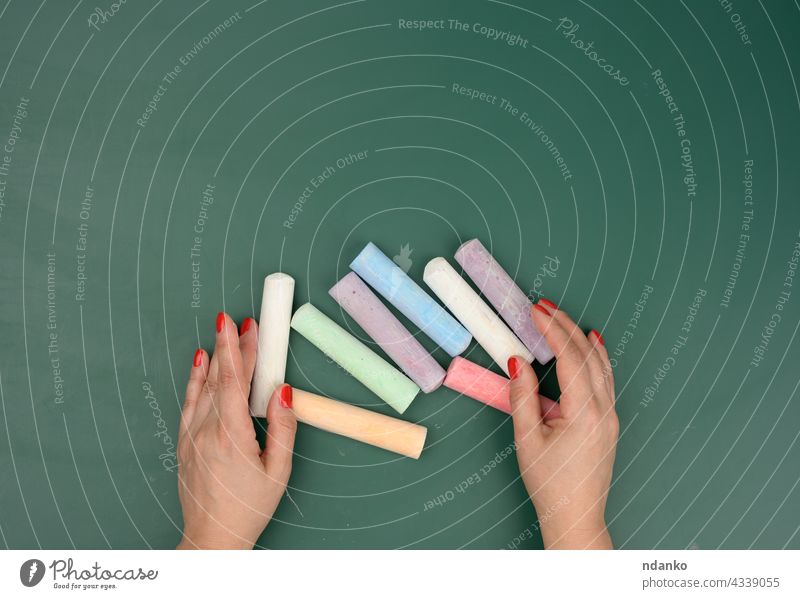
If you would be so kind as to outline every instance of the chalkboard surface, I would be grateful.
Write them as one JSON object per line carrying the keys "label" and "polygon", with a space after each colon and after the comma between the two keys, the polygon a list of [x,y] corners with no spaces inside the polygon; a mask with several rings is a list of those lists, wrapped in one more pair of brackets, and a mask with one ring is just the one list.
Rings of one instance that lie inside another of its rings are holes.
{"label": "chalkboard surface", "polygon": [[[326,294],[362,247],[372,240],[420,282],[425,262],[439,255],[451,259],[460,242],[479,237],[531,297],[557,300],[583,327],[601,329],[614,361],[622,433],[607,515],[615,545],[625,548],[800,548],[798,345],[800,225],[800,9],[792,2],[620,2],[381,1],[63,2],[0,0],[0,324],[0,467],[0,543],[11,548],[169,548],[181,535],[174,449],[184,387],[195,347],[212,348],[215,313],[222,308],[239,320],[259,312],[263,276],[279,269],[297,278],[295,307],[309,300],[367,342],[365,334]],[[417,398],[403,417],[429,427],[427,446],[418,462],[301,426],[289,491],[259,544],[267,548],[541,548],[537,519],[519,478],[507,416],[444,388]],[[301,387],[391,415],[390,408],[294,333],[286,379]],[[488,355],[472,346],[469,358],[489,367]],[[544,388],[555,392],[555,377],[543,366]],[[448,356],[427,344],[444,366]]]}

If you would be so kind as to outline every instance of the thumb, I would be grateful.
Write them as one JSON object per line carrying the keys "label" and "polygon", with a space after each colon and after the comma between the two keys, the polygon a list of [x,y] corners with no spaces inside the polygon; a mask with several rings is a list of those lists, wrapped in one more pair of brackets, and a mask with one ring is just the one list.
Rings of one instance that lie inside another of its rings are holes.
{"label": "thumb", "polygon": [[525,435],[530,431],[539,427],[542,421],[542,409],[538,393],[538,379],[532,367],[523,357],[513,356],[508,361],[508,369],[511,377],[510,386],[510,393],[511,413],[516,433]]}
{"label": "thumb", "polygon": [[268,423],[265,447],[261,455],[267,476],[275,482],[283,486],[287,484],[291,473],[293,450],[297,425],[297,421],[292,410],[292,387],[285,384],[280,386],[273,392],[267,407],[267,419]]}

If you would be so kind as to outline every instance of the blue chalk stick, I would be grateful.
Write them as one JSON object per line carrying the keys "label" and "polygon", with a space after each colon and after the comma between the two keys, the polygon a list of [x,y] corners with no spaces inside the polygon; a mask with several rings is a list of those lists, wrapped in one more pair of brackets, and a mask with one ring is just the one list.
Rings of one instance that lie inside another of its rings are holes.
{"label": "blue chalk stick", "polygon": [[466,349],[472,338],[469,332],[439,304],[418,285],[377,247],[371,241],[350,264],[350,268],[433,340],[452,357],[459,355]]}

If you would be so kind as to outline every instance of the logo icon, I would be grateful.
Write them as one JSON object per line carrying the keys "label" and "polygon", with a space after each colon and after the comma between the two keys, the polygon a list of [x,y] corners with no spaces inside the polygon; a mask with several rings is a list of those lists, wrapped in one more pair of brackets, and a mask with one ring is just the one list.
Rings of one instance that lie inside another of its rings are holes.
{"label": "logo icon", "polygon": [[406,244],[401,246],[399,254],[394,256],[393,260],[398,267],[406,274],[412,266],[412,261],[410,257],[413,251],[414,250],[410,248],[410,244]]}
{"label": "logo icon", "polygon": [[45,566],[43,562],[37,559],[30,559],[23,563],[20,569],[20,579],[23,585],[27,587],[32,587],[37,585],[43,578],[45,574]]}

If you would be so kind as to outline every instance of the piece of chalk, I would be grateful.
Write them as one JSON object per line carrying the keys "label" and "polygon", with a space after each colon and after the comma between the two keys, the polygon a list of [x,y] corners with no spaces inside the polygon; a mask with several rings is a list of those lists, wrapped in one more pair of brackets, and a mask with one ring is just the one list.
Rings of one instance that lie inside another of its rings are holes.
{"label": "piece of chalk", "polygon": [[443,257],[432,259],[425,267],[423,279],[445,305],[467,329],[500,367],[508,374],[507,363],[510,356],[519,356],[529,362],[533,362],[533,356],[525,346]]}
{"label": "piece of chalk", "polygon": [[326,431],[350,438],[415,459],[419,458],[428,432],[425,427],[364,409],[356,406],[295,388],[292,389],[292,409],[298,421]]}
{"label": "piece of chalk", "polygon": [[402,415],[419,391],[419,387],[402,373],[312,305],[307,302],[297,310],[291,320],[292,327],[333,360]]}
{"label": "piece of chalk", "polygon": [[531,315],[532,302],[482,244],[478,239],[473,239],[461,245],[455,254],[455,259],[492,305],[540,363],[545,363],[555,356],[533,323]]}
{"label": "piece of chalk", "polygon": [[284,383],[294,288],[294,280],[291,276],[281,273],[272,273],[264,279],[264,283],[259,324],[257,356],[250,396],[250,413],[256,417],[265,417],[267,404],[275,388]]}
{"label": "piece of chalk", "polygon": [[453,390],[508,414],[511,414],[510,395],[510,380],[462,357],[455,357],[448,368],[443,385]]}
{"label": "piece of chalk", "polygon": [[[447,370],[447,374],[443,385],[459,393],[483,403],[507,414],[511,414],[511,404],[510,399],[511,381],[479,365],[464,358],[455,357]],[[547,397],[539,395],[540,409],[545,420],[561,418],[560,405]]]}
{"label": "piece of chalk", "polygon": [[441,385],[446,373],[438,363],[357,275],[351,272],[330,289],[329,293],[334,299],[411,379],[426,393],[430,393]]}
{"label": "piece of chalk", "polygon": [[371,241],[349,265],[357,274],[426,334],[451,356],[457,356],[465,350],[471,341],[470,333],[462,326],[439,304],[379,249]]}

